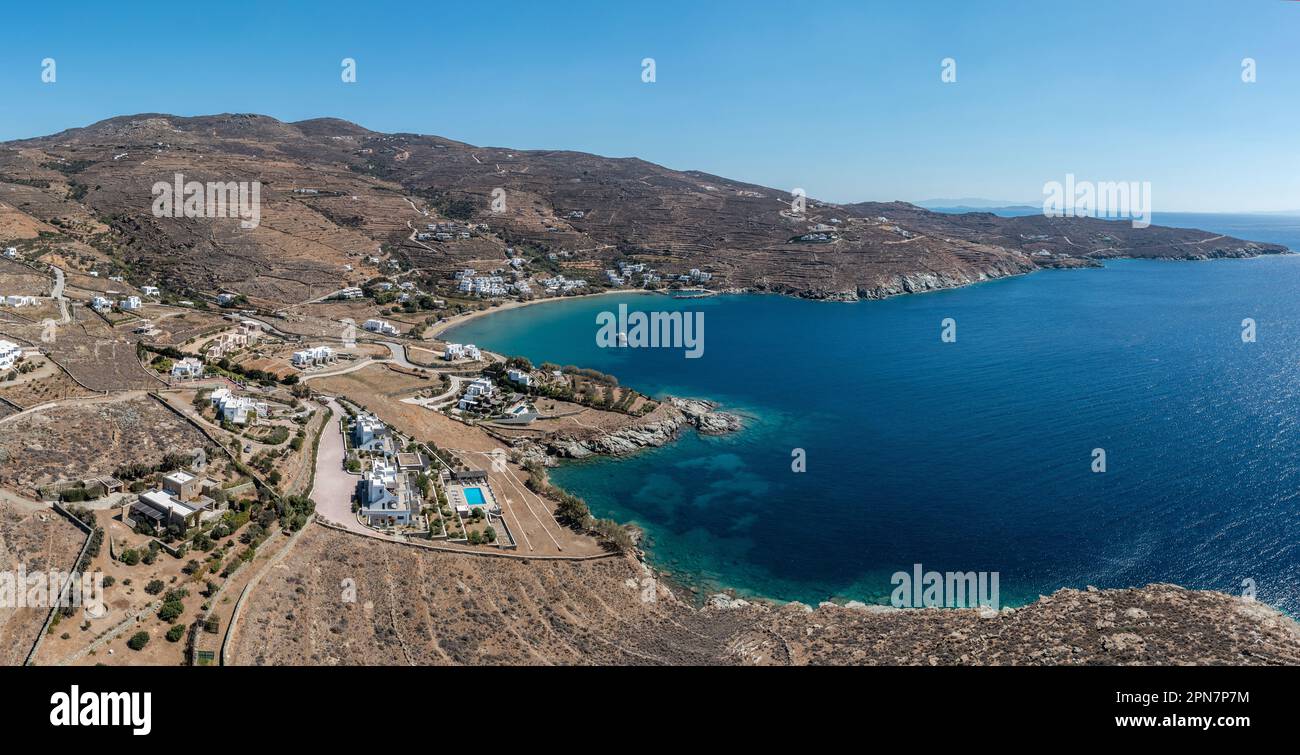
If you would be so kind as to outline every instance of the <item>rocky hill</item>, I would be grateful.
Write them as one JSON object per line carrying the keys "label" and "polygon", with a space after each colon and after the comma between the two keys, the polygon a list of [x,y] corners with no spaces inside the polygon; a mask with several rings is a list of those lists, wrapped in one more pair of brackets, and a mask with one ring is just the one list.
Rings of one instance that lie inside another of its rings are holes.
{"label": "rocky hill", "polygon": [[[272,570],[245,606],[231,662],[243,665],[687,664],[800,665],[810,664],[967,665],[1211,664],[1290,665],[1300,664],[1300,626],[1269,606],[1224,594],[1157,585],[1121,590],[1062,590],[1015,610],[935,609],[911,610],[852,605],[775,605],[714,595],[701,608],[681,599],[647,567],[623,556],[587,561],[493,558],[440,552],[368,539],[314,524],[279,569]],[[354,579],[355,595],[341,601],[338,585]]]}
{"label": "rocky hill", "polygon": [[[712,287],[767,290],[819,298],[873,297],[947,287],[1050,267],[1086,265],[1111,256],[1198,258],[1284,252],[1284,248],[1201,232],[1081,218],[1001,218],[988,213],[938,214],[907,203],[832,204],[808,198],[804,212],[794,212],[789,192],[692,171],[677,171],[640,160],[564,151],[527,151],[470,145],[433,136],[377,133],[344,121],[324,118],[288,124],[262,115],[232,114],[195,117],[143,114],[119,117],[45,137],[0,143],[0,240],[19,240],[42,251],[59,246],[71,261],[116,270],[136,285],[160,282],[169,290],[191,297],[233,287],[266,307],[305,301],[398,267],[444,280],[454,269],[501,267],[507,245],[529,252],[535,260],[567,252],[552,271],[584,271],[593,282],[616,259],[644,262],[668,274],[698,268],[713,273]],[[151,186],[181,173],[186,180],[261,182],[261,222],[251,230],[228,218],[155,218]],[[425,223],[451,220],[486,224],[490,230],[467,238],[427,244],[413,237]],[[825,237],[806,237],[821,227]]]}

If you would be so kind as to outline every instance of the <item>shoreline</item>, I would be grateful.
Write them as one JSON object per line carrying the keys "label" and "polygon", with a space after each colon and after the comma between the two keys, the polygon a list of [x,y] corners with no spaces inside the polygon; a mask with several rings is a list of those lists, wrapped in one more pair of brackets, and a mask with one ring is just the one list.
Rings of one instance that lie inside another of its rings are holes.
{"label": "shoreline", "polygon": [[[942,285],[918,289],[883,292],[881,287],[863,294],[863,290],[824,291],[810,290],[796,291],[756,288],[747,286],[722,288],[712,292],[711,296],[731,294],[742,295],[767,295],[827,303],[848,303],[882,301],[902,297],[963,289],[981,284],[1030,276],[1041,271],[1105,268],[1107,262],[1118,261],[1190,262],[1241,261],[1300,256],[1298,252],[1286,247],[1285,251],[1276,253],[1261,253],[1239,256],[1228,255],[1196,257],[1136,257],[1123,255],[1097,258],[1089,257],[1080,258],[1092,263],[1078,266],[1038,266],[1033,269],[957,282],[953,285]],[[493,306],[460,314],[429,327],[422,341],[443,340],[446,333],[473,320],[490,314],[550,303],[622,294],[671,296],[674,290],[629,289],[608,290],[570,296],[558,296],[524,301],[512,300]]]}
{"label": "shoreline", "polygon": [[422,341],[437,340],[448,340],[443,337],[447,332],[483,316],[545,304],[622,294],[645,295],[662,295],[663,292],[641,289],[613,289],[610,290],[578,295],[552,297],[522,301],[514,300],[498,305],[456,315],[445,321],[429,327]]}
{"label": "shoreline", "polygon": [[[656,558],[654,546],[647,547],[642,540],[637,546],[640,562],[682,598],[698,605],[719,594],[742,600],[776,606],[798,603],[808,605],[803,599],[774,597],[756,589],[704,578],[701,572],[673,566],[672,561]],[[746,288],[721,290],[716,293],[756,295],[772,295],[814,301],[841,303],[880,301],[909,295],[961,289],[984,283],[1028,277],[1031,273],[1064,268],[1041,267],[1034,270],[928,289],[899,292],[880,297],[830,298],[787,292]],[[671,292],[640,289],[613,289],[593,293],[508,303],[459,315],[432,329],[432,337],[438,337],[478,317],[533,305],[617,294],[648,294],[671,295]],[[1273,254],[1264,253],[1242,256],[1172,257],[1136,257],[1118,256],[1094,260],[1094,265],[1081,266],[1075,269],[1104,268],[1108,262],[1200,262],[1278,259],[1300,256],[1289,248],[1285,252]],[[880,596],[847,596],[836,591],[811,604],[813,608],[828,603],[839,605],[887,607],[887,603],[877,602]],[[624,457],[607,454],[595,454],[588,458],[556,458],[557,467],[578,466],[619,460]],[[1027,594],[1003,602],[1001,607],[1017,609],[1032,605],[1043,598],[1042,593],[1032,597]],[[1097,589],[1089,585],[1056,584],[1052,591]],[[620,523],[625,527],[634,527],[646,535],[652,535],[645,525],[633,519]],[[1232,597],[1231,593],[1204,587],[1184,587],[1186,590],[1220,593]],[[577,494],[556,483],[548,472],[546,478],[548,484],[573,495]],[[1102,590],[1132,590],[1140,587],[1108,586]],[[1296,618],[1277,605],[1265,604],[1291,618]],[[667,448],[675,440],[656,448]],[[644,447],[640,452],[657,450]]]}

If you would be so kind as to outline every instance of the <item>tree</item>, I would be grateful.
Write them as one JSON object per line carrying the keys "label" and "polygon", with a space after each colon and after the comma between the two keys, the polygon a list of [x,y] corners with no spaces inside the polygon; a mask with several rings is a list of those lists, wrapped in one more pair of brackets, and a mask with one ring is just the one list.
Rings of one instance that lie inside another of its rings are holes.
{"label": "tree", "polygon": [[139,563],[140,559],[140,555],[135,549],[127,549],[122,552],[120,559],[122,563],[129,566],[133,566]]}
{"label": "tree", "polygon": [[159,618],[165,622],[172,622],[183,613],[184,607],[181,601],[177,600],[169,600],[164,602],[158,612]]}
{"label": "tree", "polygon": [[168,631],[165,638],[170,642],[176,642],[180,640],[185,631],[185,625],[181,624],[174,624]]}
{"label": "tree", "polygon": [[635,545],[631,536],[626,529],[611,519],[600,519],[593,524],[594,528],[608,545],[621,552],[631,551]]}
{"label": "tree", "polygon": [[590,512],[588,506],[582,499],[567,493],[562,493],[556,512],[557,518],[567,525],[574,527],[585,527],[590,517]]}
{"label": "tree", "polygon": [[144,588],[145,592],[151,595],[159,594],[165,588],[165,584],[160,579],[153,579]]}
{"label": "tree", "polygon": [[144,631],[138,632],[130,638],[127,644],[133,650],[138,651],[143,649],[148,644],[150,637],[148,633]]}

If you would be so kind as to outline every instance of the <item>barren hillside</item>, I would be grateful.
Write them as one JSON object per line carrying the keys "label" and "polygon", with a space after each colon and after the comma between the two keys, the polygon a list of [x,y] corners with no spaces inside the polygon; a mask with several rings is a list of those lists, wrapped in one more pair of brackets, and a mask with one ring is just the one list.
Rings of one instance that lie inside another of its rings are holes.
{"label": "barren hillside", "polygon": [[[562,151],[526,151],[470,145],[433,136],[377,133],[344,121],[325,118],[288,124],[262,115],[230,114],[184,118],[159,113],[120,117],[45,137],[0,144],[0,236],[48,250],[63,244],[83,262],[110,265],[137,285],[157,282],[186,296],[234,287],[256,303],[275,305],[310,300],[398,265],[442,276],[468,265],[501,265],[508,244],[540,253],[567,252],[566,267],[591,271],[594,278],[615,259],[628,258],[674,274],[697,268],[712,272],[714,286],[771,290],[813,297],[871,297],[950,286],[1053,266],[1074,266],[1105,256],[1193,258],[1282,252],[1284,248],[1199,232],[1077,218],[1001,218],[985,213],[942,216],[905,203],[835,205],[809,198],[804,213],[792,212],[790,190],[763,187],[693,171],[674,171],[645,161]],[[250,230],[227,218],[155,218],[151,187],[180,173],[186,181],[258,181],[262,184],[260,225]],[[425,223],[451,219],[488,224],[490,232],[430,245],[410,237]],[[833,239],[822,243],[795,240],[820,224],[833,229]],[[505,206],[491,207],[497,189]]]}
{"label": "barren hillside", "polygon": [[1096,664],[1300,664],[1300,627],[1272,608],[1219,593],[1190,591],[1167,584],[1127,590],[1062,590],[1024,608],[983,616],[976,610],[895,610],[890,608],[775,606],[717,598],[701,609],[685,604],[638,563],[618,556],[587,562],[505,559],[431,552],[314,526],[283,563],[269,573],[244,609],[233,653],[234,663],[265,665],[592,664],[984,664],[1015,665]]}

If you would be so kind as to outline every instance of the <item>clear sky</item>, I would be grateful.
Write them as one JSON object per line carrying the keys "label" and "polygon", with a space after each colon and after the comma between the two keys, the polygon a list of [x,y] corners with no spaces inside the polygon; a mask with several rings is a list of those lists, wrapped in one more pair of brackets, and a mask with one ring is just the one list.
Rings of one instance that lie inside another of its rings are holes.
{"label": "clear sky", "polygon": [[[0,140],[41,135],[127,113],[259,112],[286,120],[335,115],[376,130],[430,133],[481,145],[578,150],[648,159],[674,168],[701,170],[836,201],[982,197],[1041,203],[1044,183],[1073,173],[1082,181],[1151,181],[1155,211],[1300,210],[1300,3],[1283,0],[1092,0],[1086,3],[999,0],[807,2],[749,0],[517,2],[511,0],[174,2],[43,2],[7,4],[0,56]],[[342,83],[340,61],[357,60],[357,83]],[[955,59],[957,82],[941,82],[941,60]],[[1257,81],[1242,82],[1242,58],[1256,60]],[[44,58],[56,60],[56,83],[40,81]],[[656,82],[643,84],[641,60],[655,59]]]}

